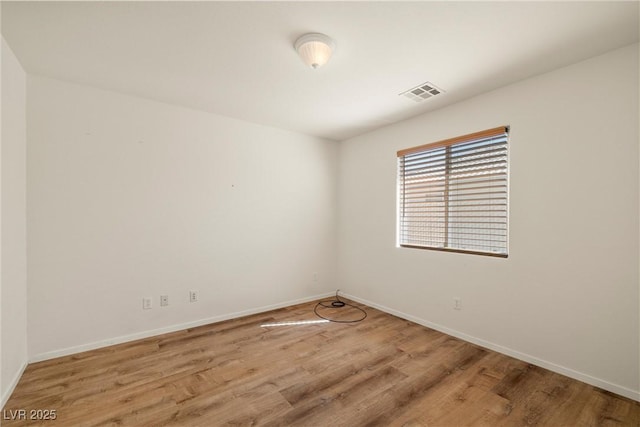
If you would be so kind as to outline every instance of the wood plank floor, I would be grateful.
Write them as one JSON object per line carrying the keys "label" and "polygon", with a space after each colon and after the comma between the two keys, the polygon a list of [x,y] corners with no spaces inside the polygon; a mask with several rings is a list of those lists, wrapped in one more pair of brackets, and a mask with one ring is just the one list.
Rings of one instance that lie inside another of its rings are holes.
{"label": "wood plank floor", "polygon": [[[319,319],[313,313],[314,303],[308,303],[29,365],[3,411],[3,426],[101,426],[112,425],[145,426],[175,425],[188,426],[251,425],[284,426],[640,426],[640,404],[630,400],[367,307],[368,318],[358,324],[320,323],[297,325],[263,326],[268,324]],[[55,410],[56,421],[9,420],[21,408],[29,419],[32,410]],[[351,307],[340,309],[321,308],[321,314],[356,318],[360,314]]]}

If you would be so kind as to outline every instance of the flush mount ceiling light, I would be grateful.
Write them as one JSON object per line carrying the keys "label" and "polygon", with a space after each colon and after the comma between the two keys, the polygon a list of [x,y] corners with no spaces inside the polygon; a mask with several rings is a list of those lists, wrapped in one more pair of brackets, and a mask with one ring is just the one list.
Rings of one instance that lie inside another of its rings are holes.
{"label": "flush mount ceiling light", "polygon": [[308,33],[298,38],[294,45],[295,49],[306,64],[314,69],[318,68],[328,62],[336,45],[334,41],[329,37],[323,34],[317,33]]}

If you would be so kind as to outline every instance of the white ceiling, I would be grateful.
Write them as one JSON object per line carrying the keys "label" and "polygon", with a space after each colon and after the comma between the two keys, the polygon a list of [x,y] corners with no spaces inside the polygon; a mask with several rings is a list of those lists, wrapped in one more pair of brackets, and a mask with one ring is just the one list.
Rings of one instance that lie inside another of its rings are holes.
{"label": "white ceiling", "polygon": [[[2,33],[28,73],[52,77],[193,108],[253,122],[337,140],[341,140],[429,111],[501,86],[639,41],[639,2],[189,2],[2,2]],[[322,32],[336,39],[337,49],[329,64],[317,70],[307,69],[292,48],[297,37],[307,32]],[[398,94],[428,80],[445,90],[444,94],[418,104]],[[606,75],[595,85],[606,89]]]}

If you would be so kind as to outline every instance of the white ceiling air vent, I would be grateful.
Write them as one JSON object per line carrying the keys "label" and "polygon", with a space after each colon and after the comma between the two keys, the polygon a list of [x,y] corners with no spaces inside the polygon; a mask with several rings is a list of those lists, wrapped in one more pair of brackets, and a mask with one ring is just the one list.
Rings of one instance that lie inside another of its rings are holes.
{"label": "white ceiling air vent", "polygon": [[438,88],[430,82],[426,82],[399,94],[416,102],[421,102],[425,100],[440,94],[444,92],[442,89]]}

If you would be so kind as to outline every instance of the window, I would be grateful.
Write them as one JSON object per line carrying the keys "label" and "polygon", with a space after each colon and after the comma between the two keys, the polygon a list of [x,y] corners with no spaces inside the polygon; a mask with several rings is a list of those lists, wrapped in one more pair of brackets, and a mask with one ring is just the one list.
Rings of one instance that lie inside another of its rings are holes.
{"label": "window", "polygon": [[508,127],[500,127],[447,140],[398,151],[398,181],[399,185],[398,204],[398,245],[403,247],[431,249],[507,257],[508,238]]}

